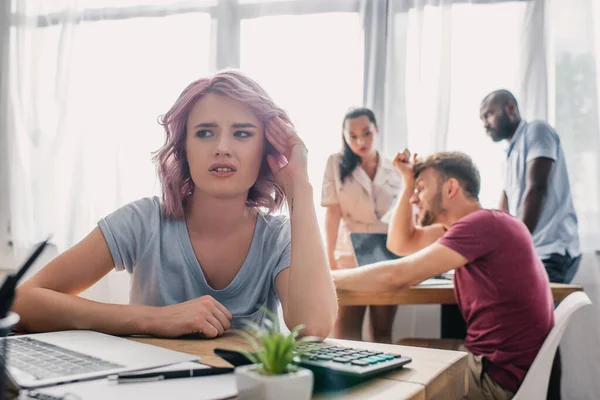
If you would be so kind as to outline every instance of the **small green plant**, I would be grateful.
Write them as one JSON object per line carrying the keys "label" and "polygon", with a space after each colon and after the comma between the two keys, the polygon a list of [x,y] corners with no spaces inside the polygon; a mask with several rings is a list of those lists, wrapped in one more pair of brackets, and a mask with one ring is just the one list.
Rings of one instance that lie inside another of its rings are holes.
{"label": "small green plant", "polygon": [[241,351],[252,363],[257,365],[257,372],[264,375],[280,375],[296,371],[297,367],[292,363],[294,358],[301,355],[302,351],[298,349],[298,345],[304,343],[315,340],[309,337],[302,338],[298,338],[299,333],[304,325],[300,325],[291,330],[289,334],[281,333],[277,316],[264,307],[261,307],[267,317],[264,322],[264,327],[257,324],[252,321],[245,321],[248,332],[241,331],[240,334],[246,338],[255,352]]}

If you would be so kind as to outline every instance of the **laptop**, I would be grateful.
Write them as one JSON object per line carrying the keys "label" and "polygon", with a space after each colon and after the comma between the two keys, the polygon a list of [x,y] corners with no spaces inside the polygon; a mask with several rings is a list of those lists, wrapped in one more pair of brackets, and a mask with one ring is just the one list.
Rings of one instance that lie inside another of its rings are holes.
{"label": "laptop", "polygon": [[[7,385],[10,390],[31,389],[71,382],[101,378],[112,374],[158,367],[187,361],[198,360],[196,356],[97,332],[81,330],[70,330],[57,332],[10,336],[0,339],[0,349],[6,348],[6,368],[8,379]],[[14,313],[8,313],[14,296],[14,289],[18,281],[43,250],[47,241],[40,245],[16,274],[8,276],[0,289],[1,311],[5,321],[11,319],[12,324],[18,322],[18,316]]]}
{"label": "laptop", "polygon": [[[349,233],[358,267],[379,262],[393,260],[401,258],[387,249],[387,234],[383,233]],[[419,286],[442,285],[452,284],[452,280],[446,277],[448,275],[444,274],[426,280],[420,283]]]}

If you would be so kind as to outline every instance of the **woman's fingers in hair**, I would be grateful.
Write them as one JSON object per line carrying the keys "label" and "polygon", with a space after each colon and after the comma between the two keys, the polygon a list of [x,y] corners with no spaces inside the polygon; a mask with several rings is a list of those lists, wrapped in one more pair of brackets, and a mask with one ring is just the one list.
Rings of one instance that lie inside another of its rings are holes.
{"label": "woman's fingers in hair", "polygon": [[275,156],[270,154],[268,155],[267,156],[267,162],[272,171],[274,175],[278,173],[287,163],[281,156]]}
{"label": "woman's fingers in hair", "polygon": [[303,143],[292,124],[284,122],[280,117],[273,117],[269,122],[267,126],[272,128],[272,133],[276,135],[285,143],[294,143],[289,146],[292,147],[297,144]]}
{"label": "woman's fingers in hair", "polygon": [[275,133],[273,131],[269,125],[265,130],[265,134],[267,139],[279,153],[285,153],[286,148],[285,143],[285,141],[279,136]]}
{"label": "woman's fingers in hair", "polygon": [[273,121],[275,126],[279,129],[281,133],[284,137],[286,136],[288,137],[296,135],[296,134],[295,130],[291,124],[287,123],[280,118],[281,117],[276,117],[271,120],[272,121]]}

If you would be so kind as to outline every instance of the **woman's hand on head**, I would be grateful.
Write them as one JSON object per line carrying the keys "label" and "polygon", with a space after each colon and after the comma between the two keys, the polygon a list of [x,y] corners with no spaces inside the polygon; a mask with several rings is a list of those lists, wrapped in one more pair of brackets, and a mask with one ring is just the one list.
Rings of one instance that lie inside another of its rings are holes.
{"label": "woman's hand on head", "polygon": [[268,155],[267,160],[268,164],[272,171],[277,183],[283,187],[289,186],[294,182],[303,179],[308,181],[307,164],[307,149],[304,143],[300,138],[291,124],[287,124],[280,117],[275,117],[266,123],[265,131],[266,137],[273,146],[280,154],[280,156]]}
{"label": "woman's hand on head", "polygon": [[224,332],[230,328],[230,322],[232,319],[232,315],[226,307],[209,295],[206,295],[201,297],[181,303],[163,307],[159,309],[158,319],[154,320],[152,326],[149,330],[150,334],[161,337],[177,337],[192,334],[201,334],[205,337],[210,338],[221,336]]}

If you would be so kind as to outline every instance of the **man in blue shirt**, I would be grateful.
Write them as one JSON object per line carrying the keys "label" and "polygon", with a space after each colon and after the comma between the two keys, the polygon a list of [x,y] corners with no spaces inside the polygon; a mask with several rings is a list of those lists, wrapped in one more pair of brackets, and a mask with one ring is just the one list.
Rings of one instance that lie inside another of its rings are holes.
{"label": "man in blue shirt", "polygon": [[500,208],[520,218],[531,232],[537,254],[543,261],[551,282],[568,283],[573,279],[581,260],[581,254],[578,233],[578,222],[571,195],[566,163],[559,136],[553,128],[544,121],[536,121],[528,122],[521,119],[517,102],[513,94],[506,90],[497,90],[486,96],[481,103],[480,116],[487,134],[496,142],[505,140],[508,145],[506,152],[506,164],[504,174],[504,188]]}

